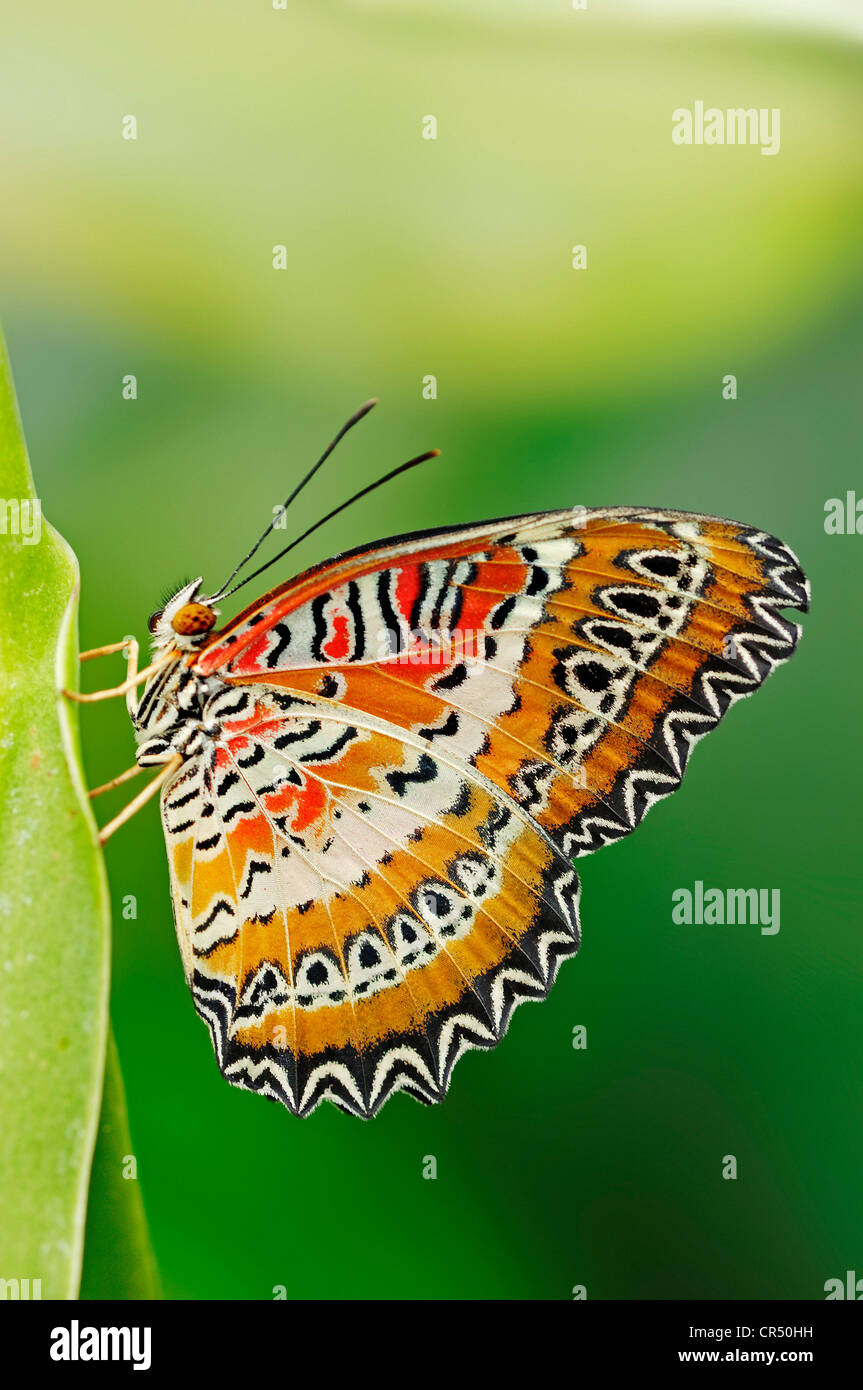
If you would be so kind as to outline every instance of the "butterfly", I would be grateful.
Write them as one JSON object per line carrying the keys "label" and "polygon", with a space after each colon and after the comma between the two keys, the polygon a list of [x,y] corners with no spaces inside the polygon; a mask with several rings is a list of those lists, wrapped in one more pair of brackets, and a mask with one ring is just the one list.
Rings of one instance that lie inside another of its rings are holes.
{"label": "butterfly", "polygon": [[[161,768],[153,783],[101,833],[103,839],[159,789],[178,942],[189,987],[225,1079],[307,1116],[324,1099],[357,1116],[370,1117],[399,1089],[426,1103],[441,1102],[461,1053],[496,1046],[520,1002],[545,998],[562,961],[579,949],[579,881],[572,861],[632,832],[653,804],[679,787],[693,745],[794,652],[801,629],[780,610],[808,608],[809,585],[792,550],[762,530],[710,516],[657,508],[571,508],[397,536],[346,552],[272,589],[219,629],[217,605],[228,585],[208,597],[199,578],[185,585],[151,618],[155,660],[140,674],[131,638],[87,656],[124,648],[131,668],[124,685],[137,737],[136,768]],[[372,402],[347,423],[294,495]]]}

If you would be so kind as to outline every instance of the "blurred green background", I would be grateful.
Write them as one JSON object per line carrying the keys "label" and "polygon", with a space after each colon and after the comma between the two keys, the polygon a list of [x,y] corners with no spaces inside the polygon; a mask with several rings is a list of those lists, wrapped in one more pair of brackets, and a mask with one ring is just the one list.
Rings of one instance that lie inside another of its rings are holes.
{"label": "blurred green background", "polygon": [[[521,1009],[499,1050],[462,1059],[442,1108],[398,1096],[369,1124],[324,1107],[306,1122],[223,1083],[187,993],[174,936],[159,815],[151,806],[108,847],[115,915],[113,1011],[142,1190],[167,1297],[267,1298],[282,1284],[290,1297],[566,1298],[582,1283],[591,1298],[822,1298],[825,1280],[863,1267],[859,905],[860,537],[824,535],[824,501],[858,485],[863,322],[859,248],[863,190],[861,51],[845,41],[773,30],[649,26],[621,6],[463,2],[459,7],[291,0],[287,10],[226,3],[46,4],[6,16],[1,308],[44,511],[82,561],[82,647],[145,633],[146,616],[186,574],[220,582],[348,413],[371,393],[382,401],[291,512],[296,533],[355,488],[425,447],[443,456],[359,505],[302,546],[296,568],[386,533],[573,504],[650,504],[709,511],[765,526],[796,548],[813,580],[814,604],[799,655],[697,751],[684,788],[628,839],[581,863],[584,946],[543,1006]],[[700,99],[708,105],[781,108],[782,152],[672,145],[671,111]],[[672,925],[670,893],[694,883],[781,888],[782,931]],[[105,704],[82,714],[91,785],[130,765],[134,747],[124,710]],[[723,1155],[737,1155],[739,1180],[721,1180]],[[724,374],[738,375],[738,400],[721,399]],[[587,245],[588,269],[571,269],[573,244]],[[122,378],[137,375],[138,400],[122,399]],[[138,118],[137,141],[120,138],[126,114]],[[570,1045],[577,1023],[588,1027],[587,1051]],[[424,116],[437,117],[438,140],[422,139]],[[287,270],[271,268],[275,244],[287,247]],[[423,1156],[434,1154],[439,1178],[422,1179]],[[437,376],[437,400],[422,397],[425,375]],[[137,897],[137,920],[121,916],[127,894]],[[115,1249],[118,1288],[129,1253]]]}

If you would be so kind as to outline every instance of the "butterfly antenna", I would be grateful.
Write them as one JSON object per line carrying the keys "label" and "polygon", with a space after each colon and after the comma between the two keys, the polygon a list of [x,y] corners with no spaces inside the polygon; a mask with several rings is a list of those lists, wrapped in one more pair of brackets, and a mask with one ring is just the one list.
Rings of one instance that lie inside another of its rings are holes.
{"label": "butterfly antenna", "polygon": [[219,597],[228,598],[271,566],[327,522],[362,498],[402,473],[428,460],[439,456],[440,450],[435,449],[426,452],[398,466],[373,483],[366,486],[340,505],[333,509],[299,536],[269,561],[261,566],[226,593],[221,593]]}
{"label": "butterfly antenna", "polygon": [[250,550],[234,569],[210,601],[216,601],[223,597],[230,583],[253,556],[273,529],[277,520],[285,513],[288,507],[319,470],[341,440],[377,403],[377,398],[371,398],[358,408],[337,433],[318,460],[308,471],[274,515],[272,520]]}

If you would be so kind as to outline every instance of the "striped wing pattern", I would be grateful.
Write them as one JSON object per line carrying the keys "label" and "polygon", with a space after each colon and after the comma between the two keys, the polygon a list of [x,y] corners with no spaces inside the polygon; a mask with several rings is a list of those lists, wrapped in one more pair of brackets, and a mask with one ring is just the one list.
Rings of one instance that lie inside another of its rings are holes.
{"label": "striped wing pattern", "polygon": [[162,802],[178,935],[188,981],[226,1079],[307,1114],[324,1098],[368,1118],[399,1088],[428,1103],[443,1099],[455,1061],[465,1049],[497,1044],[517,1003],[546,996],[561,960],[579,948],[578,883],[572,860],[632,831],[652,804],[679,786],[692,745],[795,650],[800,630],[780,610],[808,605],[808,585],[792,552],[768,534],[729,521],[669,511],[575,509],[390,540],[315,568],[262,598],[189,659],[194,678],[208,683],[207,738],[167,787]]}

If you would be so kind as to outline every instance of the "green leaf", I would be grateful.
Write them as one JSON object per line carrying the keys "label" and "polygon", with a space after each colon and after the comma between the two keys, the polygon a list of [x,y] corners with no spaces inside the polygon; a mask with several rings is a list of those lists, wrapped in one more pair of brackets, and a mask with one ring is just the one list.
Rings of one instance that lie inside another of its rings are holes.
{"label": "green leaf", "polygon": [[[0,1280],[37,1281],[44,1299],[76,1298],[80,1281],[89,1178],[100,1113],[108,1031],[110,908],[105,869],[81,769],[76,709],[58,693],[61,687],[77,688],[77,561],[69,546],[42,518],[35,494],[5,348],[0,335],[0,1135]],[[127,1134],[122,1089],[112,1069],[106,1089],[105,1142]],[[113,1231],[114,1242],[138,1250],[144,1219],[128,1198],[112,1205],[125,1229]]]}

